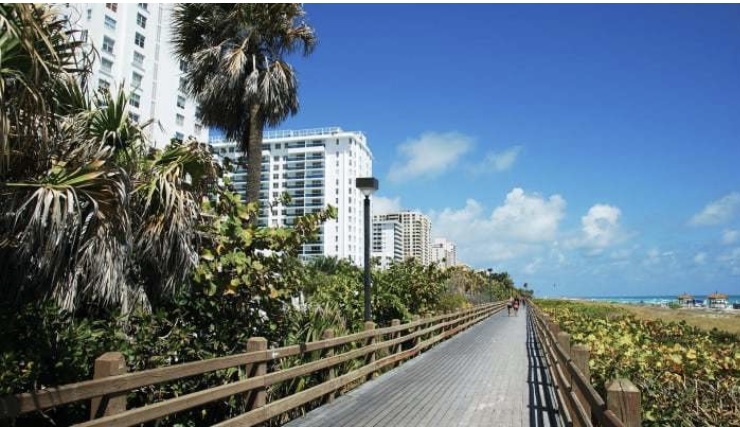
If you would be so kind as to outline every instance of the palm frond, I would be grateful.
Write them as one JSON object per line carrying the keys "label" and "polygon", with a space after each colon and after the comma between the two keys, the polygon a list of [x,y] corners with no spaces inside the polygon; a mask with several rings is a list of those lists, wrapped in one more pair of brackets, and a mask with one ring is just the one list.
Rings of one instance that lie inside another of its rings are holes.
{"label": "palm frond", "polygon": [[187,277],[198,262],[198,225],[200,220],[199,201],[215,183],[217,165],[205,146],[194,142],[182,145],[170,146],[155,156],[150,162],[148,178],[137,184],[135,196],[142,207],[140,224],[136,232],[134,244],[137,256],[141,263],[149,266],[153,276],[146,282],[167,294],[171,294],[186,284]]}

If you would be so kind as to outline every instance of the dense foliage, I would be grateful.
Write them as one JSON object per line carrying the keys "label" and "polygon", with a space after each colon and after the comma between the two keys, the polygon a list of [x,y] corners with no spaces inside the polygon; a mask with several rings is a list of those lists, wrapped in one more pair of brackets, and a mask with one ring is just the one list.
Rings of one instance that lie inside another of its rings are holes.
{"label": "dense foliage", "polygon": [[740,342],[735,336],[717,331],[707,332],[683,323],[665,323],[659,320],[638,320],[619,309],[574,302],[547,300],[538,300],[540,307],[553,316],[553,320],[572,336],[572,343],[588,345],[591,353],[590,365],[593,385],[604,395],[606,383],[614,378],[622,377],[630,379],[642,392],[643,424],[649,426],[719,426],[740,425]]}

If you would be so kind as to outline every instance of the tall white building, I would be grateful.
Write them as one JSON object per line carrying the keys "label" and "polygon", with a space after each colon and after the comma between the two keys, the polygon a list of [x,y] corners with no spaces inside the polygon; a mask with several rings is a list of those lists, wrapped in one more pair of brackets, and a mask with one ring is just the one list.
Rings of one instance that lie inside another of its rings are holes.
{"label": "tall white building", "polygon": [[[328,128],[265,132],[263,139],[259,225],[264,226],[292,226],[298,216],[318,211],[330,205],[337,207],[338,215],[337,220],[329,220],[323,225],[319,241],[304,245],[302,256],[306,258],[319,255],[349,259],[359,266],[364,266],[363,195],[355,186],[355,178],[372,176],[372,155],[364,135],[360,132],[343,130],[337,127]],[[234,141],[215,140],[210,142],[212,151],[219,159],[228,158],[238,161],[243,155]],[[243,197],[246,193],[246,168],[238,167],[233,175],[234,187]],[[283,193],[290,195],[291,203],[284,205],[278,201]]]}
{"label": "tall white building", "polygon": [[372,226],[372,240],[371,257],[378,259],[381,268],[386,268],[393,262],[398,262],[403,260],[403,231],[401,223],[397,220],[385,219],[381,216],[377,215],[373,217]]}
{"label": "tall white building", "polygon": [[188,64],[176,61],[173,52],[171,25],[172,4],[152,3],[67,3],[55,5],[58,11],[69,18],[74,28],[81,30],[80,36],[89,48],[96,48],[97,54],[89,81],[89,89],[94,90],[106,87],[115,92],[122,83],[129,93],[129,111],[132,118],[141,122],[151,119],[159,121],[147,128],[151,144],[161,148],[173,138],[182,140],[191,135],[202,141],[208,141],[208,129],[201,125],[196,118],[196,103],[183,92],[185,81],[182,75]]}
{"label": "tall white building", "polygon": [[431,249],[431,261],[436,262],[445,267],[451,267],[457,265],[456,252],[456,246],[451,242],[443,238],[436,238],[432,244]]}
{"label": "tall white building", "polygon": [[404,259],[411,258],[416,258],[419,263],[426,265],[430,264],[430,249],[431,221],[427,216],[419,212],[411,211],[404,211],[406,212],[390,213],[377,216],[381,220],[388,220],[401,222],[402,228],[403,255]]}

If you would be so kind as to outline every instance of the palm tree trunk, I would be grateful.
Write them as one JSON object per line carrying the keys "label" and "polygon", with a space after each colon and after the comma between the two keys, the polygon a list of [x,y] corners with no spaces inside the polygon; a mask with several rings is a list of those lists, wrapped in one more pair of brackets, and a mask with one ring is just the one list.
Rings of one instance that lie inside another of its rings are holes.
{"label": "palm tree trunk", "polygon": [[247,202],[255,202],[259,203],[259,199],[261,176],[261,169],[263,129],[264,123],[261,107],[257,102],[249,108],[249,129],[244,136],[247,140],[242,142],[242,146],[247,146],[247,195],[246,193]]}

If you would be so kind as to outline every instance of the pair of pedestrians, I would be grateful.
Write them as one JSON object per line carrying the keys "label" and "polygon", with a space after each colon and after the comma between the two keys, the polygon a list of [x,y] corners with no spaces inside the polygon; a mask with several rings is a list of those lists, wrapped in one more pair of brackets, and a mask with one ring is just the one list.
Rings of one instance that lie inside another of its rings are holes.
{"label": "pair of pedestrians", "polygon": [[518,316],[518,311],[520,303],[520,300],[518,296],[516,297],[510,297],[508,301],[507,302],[507,313],[509,317],[511,316],[511,312],[512,308],[514,309],[514,313],[515,317]]}

